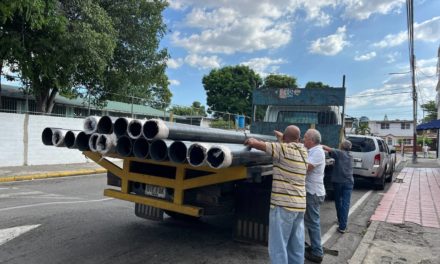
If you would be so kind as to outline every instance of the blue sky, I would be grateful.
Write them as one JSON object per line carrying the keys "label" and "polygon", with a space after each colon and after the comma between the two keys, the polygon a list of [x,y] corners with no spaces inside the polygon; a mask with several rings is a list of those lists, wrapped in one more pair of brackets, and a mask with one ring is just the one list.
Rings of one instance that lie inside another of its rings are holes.
{"label": "blue sky", "polygon": [[[342,86],[342,75],[346,74],[347,100],[346,114],[356,117],[366,116],[371,119],[382,120],[385,114],[391,119],[412,119],[411,80],[409,74],[388,74],[409,72],[409,60],[406,27],[406,11],[405,0],[238,0],[231,1],[227,0],[170,0],[170,5],[163,14],[169,31],[163,40],[161,45],[169,50],[171,58],[168,62],[168,74],[173,95],[172,104],[190,106],[194,100],[206,105],[206,95],[201,80],[214,68],[240,64],[248,65],[263,77],[270,73],[283,74],[295,77],[301,88],[309,81],[319,81],[332,86]],[[437,52],[440,42],[440,0],[414,0],[414,25],[417,85],[419,96],[419,105],[436,98],[435,88],[438,78],[436,74]],[[424,114],[419,110],[419,119]]]}

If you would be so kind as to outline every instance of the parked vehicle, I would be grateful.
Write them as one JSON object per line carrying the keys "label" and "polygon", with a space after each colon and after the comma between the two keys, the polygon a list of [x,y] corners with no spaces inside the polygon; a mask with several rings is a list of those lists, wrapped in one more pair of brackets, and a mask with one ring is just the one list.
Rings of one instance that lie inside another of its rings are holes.
{"label": "parked vehicle", "polygon": [[386,182],[390,182],[392,180],[392,176],[395,169],[396,158],[395,157],[395,150],[390,150],[388,146],[382,138],[378,137],[362,135],[350,135],[346,138],[351,141],[352,145],[351,152],[353,156],[353,174],[355,178],[370,178],[376,189],[383,190]]}

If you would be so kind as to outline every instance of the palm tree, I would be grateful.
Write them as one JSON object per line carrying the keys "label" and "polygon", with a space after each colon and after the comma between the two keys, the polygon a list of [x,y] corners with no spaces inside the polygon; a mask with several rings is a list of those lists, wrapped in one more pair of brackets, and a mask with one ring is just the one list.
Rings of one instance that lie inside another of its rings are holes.
{"label": "palm tree", "polygon": [[356,128],[355,133],[356,134],[367,135],[371,133],[371,131],[368,125],[368,122],[363,122],[358,124],[360,125]]}

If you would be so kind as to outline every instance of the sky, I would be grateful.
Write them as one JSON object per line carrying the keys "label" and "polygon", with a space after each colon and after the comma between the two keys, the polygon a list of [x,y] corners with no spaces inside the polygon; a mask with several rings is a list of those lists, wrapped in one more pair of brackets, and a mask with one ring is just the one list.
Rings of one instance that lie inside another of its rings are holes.
{"label": "sky", "polygon": [[[386,114],[389,120],[413,120],[407,27],[406,0],[400,0],[203,0],[169,0],[170,6],[164,11],[164,19],[169,31],[161,42],[161,48],[167,48],[171,57],[167,63],[168,67],[167,72],[170,82],[170,89],[173,93],[172,104],[189,106],[196,100],[206,106],[206,94],[202,84],[203,76],[208,75],[212,69],[228,66],[247,65],[263,77],[273,73],[288,75],[296,78],[300,88],[310,81],[319,81],[334,87],[342,87],[342,75],[346,76],[347,99],[346,104],[346,114],[353,117],[366,116],[372,120],[383,120]],[[416,60],[416,82],[419,105],[436,99],[438,50],[440,43],[440,0],[414,0],[414,49]],[[422,119],[423,111],[419,108],[418,119]]]}

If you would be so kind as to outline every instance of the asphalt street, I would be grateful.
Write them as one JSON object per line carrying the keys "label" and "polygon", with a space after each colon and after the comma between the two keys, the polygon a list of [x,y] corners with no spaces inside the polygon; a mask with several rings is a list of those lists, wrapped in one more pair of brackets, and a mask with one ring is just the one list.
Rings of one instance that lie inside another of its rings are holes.
{"label": "asphalt street", "polygon": [[[105,174],[5,183],[0,184],[0,263],[183,263],[268,263],[267,248],[261,245],[245,244],[233,241],[232,236],[233,215],[204,218],[195,222],[180,222],[167,217],[162,223],[137,218],[134,214],[134,204],[103,197],[103,189],[107,188]],[[338,256],[325,255],[324,263],[346,263],[356,249],[367,227],[367,223],[383,192],[371,191],[370,186],[362,183],[357,184],[353,193],[350,220],[348,233],[342,235],[336,232],[335,220],[336,216],[332,201],[326,201],[321,208],[322,233],[325,246],[338,251]]]}

